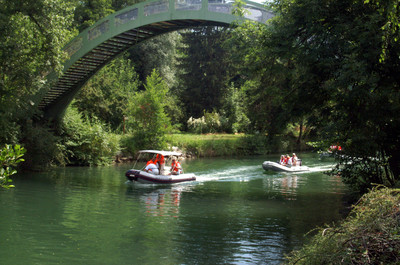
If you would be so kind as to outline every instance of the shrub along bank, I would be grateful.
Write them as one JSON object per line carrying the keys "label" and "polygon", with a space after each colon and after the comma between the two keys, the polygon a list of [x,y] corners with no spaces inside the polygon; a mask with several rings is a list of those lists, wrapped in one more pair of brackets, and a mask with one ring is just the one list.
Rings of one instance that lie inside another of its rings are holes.
{"label": "shrub along bank", "polygon": [[287,264],[392,264],[400,264],[400,189],[379,188],[375,188],[363,196],[354,207],[350,214],[341,224],[318,229],[316,234],[309,243],[299,250],[291,253],[287,260]]}

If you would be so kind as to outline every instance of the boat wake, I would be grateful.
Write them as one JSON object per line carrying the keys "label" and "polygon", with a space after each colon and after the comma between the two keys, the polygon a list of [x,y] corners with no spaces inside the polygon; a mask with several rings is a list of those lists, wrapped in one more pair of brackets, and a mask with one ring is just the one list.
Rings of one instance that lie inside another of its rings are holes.
{"label": "boat wake", "polygon": [[[171,184],[174,186],[191,186],[211,181],[228,181],[245,182],[259,178],[265,178],[266,174],[269,175],[278,177],[288,175],[293,175],[294,173],[282,172],[270,172],[263,170],[260,165],[253,165],[249,166],[240,166],[236,167],[217,170],[215,169],[211,169],[206,171],[192,172],[196,175],[196,180],[182,183]],[[332,165],[311,164],[309,167],[310,171],[299,172],[295,172],[296,175],[308,174],[318,172],[330,171],[334,167],[333,163]],[[144,184],[136,183],[135,186],[142,187],[157,186],[157,184]]]}
{"label": "boat wake", "polygon": [[334,165],[327,165],[321,166],[322,165],[318,166],[310,166],[310,171],[308,172],[320,172],[329,171],[333,169]]}
{"label": "boat wake", "polygon": [[259,175],[259,166],[241,166],[241,167],[226,169],[228,170],[219,170],[221,171],[213,170],[202,172],[196,173],[196,181],[198,182],[215,181],[247,181],[253,177],[255,175]]}

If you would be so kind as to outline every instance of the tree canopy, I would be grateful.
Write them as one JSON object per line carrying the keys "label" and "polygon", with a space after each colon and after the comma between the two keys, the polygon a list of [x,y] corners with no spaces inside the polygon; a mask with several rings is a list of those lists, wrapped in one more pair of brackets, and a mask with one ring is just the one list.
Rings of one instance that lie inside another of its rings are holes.
{"label": "tree canopy", "polygon": [[[285,123],[305,118],[308,125],[317,128],[318,137],[324,140],[324,147],[334,144],[340,144],[343,148],[336,173],[342,175],[345,181],[361,189],[369,188],[372,182],[394,185],[399,178],[399,128],[400,122],[397,113],[400,107],[398,68],[399,64],[398,25],[397,18],[398,9],[397,4],[377,1],[312,1],[308,0],[288,1],[274,1],[271,5],[278,15],[274,18],[269,26],[261,29],[250,24],[238,30],[237,36],[241,40],[245,55],[253,56],[248,62],[258,61],[252,68],[252,73],[260,73],[249,93],[256,99],[250,105],[260,110],[260,114],[273,123],[281,119]],[[242,32],[249,32],[257,37],[262,45],[252,45]],[[279,127],[275,129],[266,127],[266,131],[279,132]],[[263,95],[264,101],[255,95]]]}

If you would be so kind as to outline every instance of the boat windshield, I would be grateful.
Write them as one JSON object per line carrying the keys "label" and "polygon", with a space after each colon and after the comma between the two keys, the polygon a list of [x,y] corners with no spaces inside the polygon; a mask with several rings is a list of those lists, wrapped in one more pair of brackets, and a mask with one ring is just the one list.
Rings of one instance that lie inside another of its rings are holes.
{"label": "boat windshield", "polygon": [[151,150],[142,150],[138,152],[141,154],[146,153],[155,154],[159,154],[165,156],[165,157],[170,156],[182,156],[182,153],[178,152],[171,151],[167,151]]}

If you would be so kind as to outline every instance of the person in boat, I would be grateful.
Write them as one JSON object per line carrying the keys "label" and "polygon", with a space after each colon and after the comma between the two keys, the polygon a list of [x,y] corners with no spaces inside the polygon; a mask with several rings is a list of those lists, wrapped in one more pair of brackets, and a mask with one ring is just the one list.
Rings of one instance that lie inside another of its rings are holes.
{"label": "person in boat", "polygon": [[281,158],[281,165],[286,166],[291,165],[291,159],[289,155],[288,154],[286,155],[282,155],[283,158]]}
{"label": "person in boat", "polygon": [[292,166],[297,166],[298,159],[295,153],[293,153],[293,155],[291,159],[292,159]]}
{"label": "person in boat", "polygon": [[287,154],[286,157],[287,160],[286,165],[290,167],[292,166],[293,161],[291,157]]}
{"label": "person in boat", "polygon": [[156,165],[158,165],[159,170],[159,174],[163,175],[164,174],[165,160],[164,156],[160,154],[157,154],[156,159],[155,158]]}
{"label": "person in boat", "polygon": [[280,162],[278,162],[282,165],[286,164],[285,163],[285,156],[283,155],[281,155]]}
{"label": "person in boat", "polygon": [[170,168],[171,173],[169,174],[174,175],[178,175],[182,173],[182,168],[180,163],[177,159],[176,157],[172,157],[171,170]]}
{"label": "person in boat", "polygon": [[153,159],[153,158],[148,161],[144,170],[146,172],[154,174],[159,174],[159,170],[157,164],[156,159]]}

